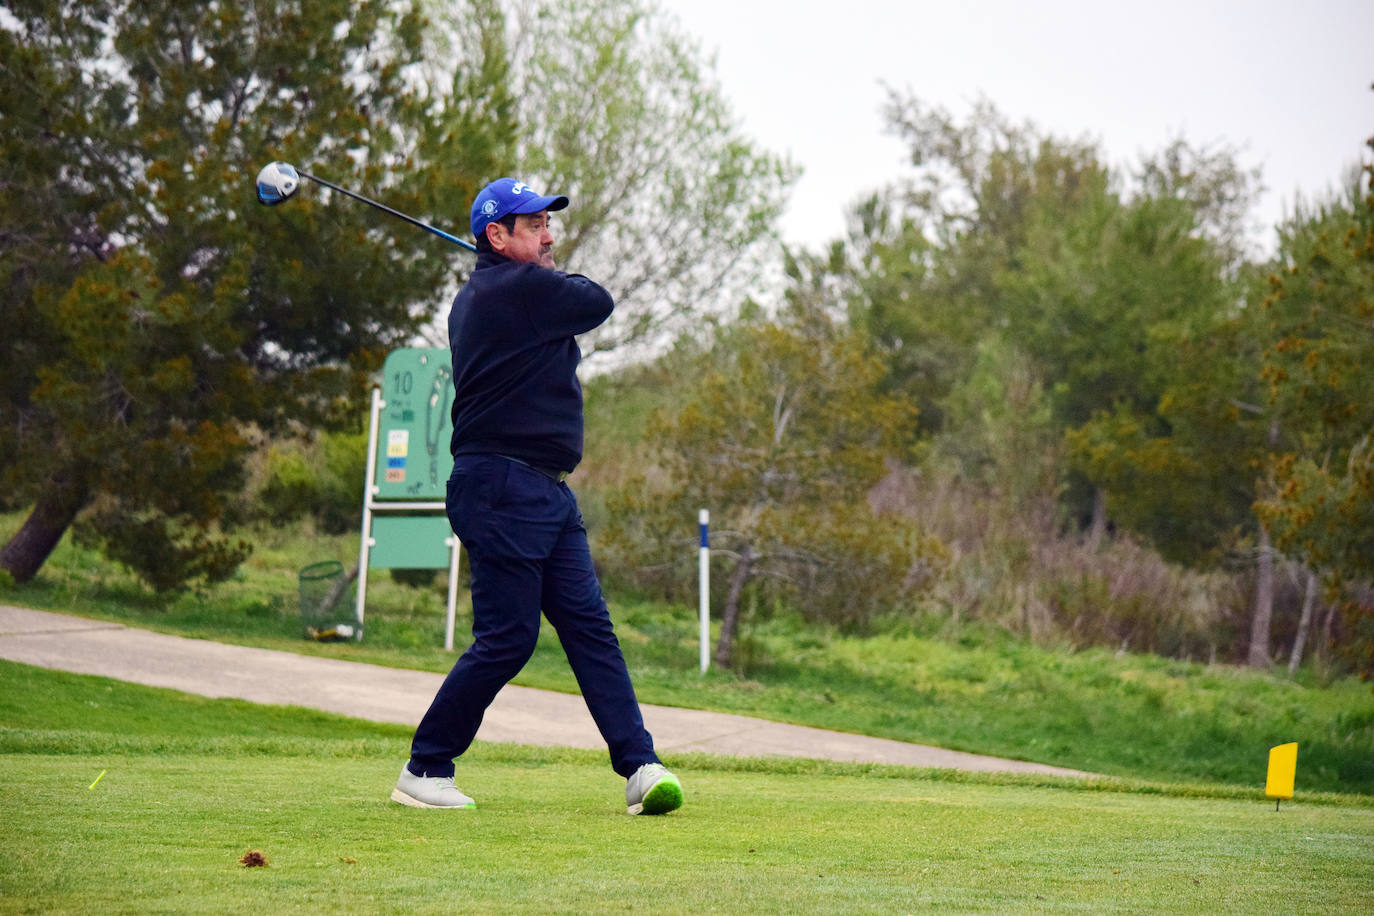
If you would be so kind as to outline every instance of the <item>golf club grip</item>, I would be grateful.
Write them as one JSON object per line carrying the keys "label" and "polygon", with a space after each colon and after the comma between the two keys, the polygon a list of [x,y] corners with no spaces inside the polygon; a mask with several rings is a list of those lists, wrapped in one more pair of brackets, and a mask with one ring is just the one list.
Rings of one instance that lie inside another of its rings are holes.
{"label": "golf club grip", "polygon": [[464,248],[470,251],[476,251],[475,245],[437,228],[380,203],[301,170],[297,169],[299,175],[340,193],[381,210]]}

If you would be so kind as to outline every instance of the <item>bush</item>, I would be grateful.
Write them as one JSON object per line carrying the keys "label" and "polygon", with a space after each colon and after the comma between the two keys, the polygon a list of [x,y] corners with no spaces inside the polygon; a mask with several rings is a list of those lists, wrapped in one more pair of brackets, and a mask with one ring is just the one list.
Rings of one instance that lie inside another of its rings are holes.
{"label": "bush", "polygon": [[102,549],[107,556],[123,564],[159,593],[176,592],[189,584],[222,582],[235,574],[241,563],[251,554],[251,547],[246,541],[222,536],[205,527],[154,513],[131,513],[99,509],[77,522],[72,529],[73,539],[79,546]]}
{"label": "bush", "polygon": [[269,447],[267,462],[267,479],[257,497],[261,517],[275,524],[284,524],[297,521],[313,511],[319,500],[319,484],[316,472],[311,466],[304,452],[294,445],[274,445]]}
{"label": "bush", "polygon": [[255,509],[252,514],[274,524],[285,524],[310,516],[324,533],[336,534],[355,529],[360,523],[366,465],[366,436],[361,433],[322,433],[313,438],[271,443],[266,449],[261,478],[253,498]]}
{"label": "bush", "polygon": [[1230,660],[1243,652],[1248,631],[1248,578],[1233,571],[1198,572],[1166,561],[1158,553],[1124,535],[1110,536],[1097,548],[1055,521],[1052,492],[1044,495],[1042,506],[1031,501],[1012,508],[1001,494],[953,471],[934,469],[920,475],[894,473],[884,484],[884,497],[892,509],[925,525],[932,534],[951,546],[952,557],[943,574],[933,580],[933,596],[957,624],[967,619],[997,626],[1031,640],[1077,648],[1096,646],[1203,660]]}
{"label": "bush", "polygon": [[863,632],[875,618],[890,616],[922,593],[943,571],[949,559],[948,549],[937,539],[925,533],[909,519],[873,515],[865,505],[848,509],[832,507],[810,514],[804,538],[805,552],[813,559],[798,563],[794,577],[769,581],[765,593],[776,591],[777,598],[796,608],[809,621],[838,626],[842,631]]}

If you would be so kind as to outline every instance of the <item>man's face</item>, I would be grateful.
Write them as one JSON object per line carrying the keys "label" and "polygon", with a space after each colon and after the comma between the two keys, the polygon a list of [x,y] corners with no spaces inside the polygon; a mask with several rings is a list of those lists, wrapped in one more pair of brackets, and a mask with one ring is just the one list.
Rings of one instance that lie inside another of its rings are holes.
{"label": "man's face", "polygon": [[551,269],[556,267],[551,251],[554,240],[550,227],[550,218],[547,210],[536,214],[521,214],[516,216],[514,232],[507,231],[505,226],[499,223],[492,223],[488,230],[488,237],[494,250],[516,261],[536,264]]}

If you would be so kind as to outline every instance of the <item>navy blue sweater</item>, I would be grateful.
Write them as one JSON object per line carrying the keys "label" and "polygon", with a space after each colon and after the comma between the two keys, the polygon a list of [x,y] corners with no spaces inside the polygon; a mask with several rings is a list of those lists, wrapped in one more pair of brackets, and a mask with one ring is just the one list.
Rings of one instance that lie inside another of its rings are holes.
{"label": "navy blue sweater", "polygon": [[581,460],[583,441],[582,392],[576,373],[581,353],[574,336],[600,326],[613,311],[613,299],[605,289],[587,278],[511,260],[497,253],[481,253],[470,277],[455,299],[449,318],[454,388],[452,454],[491,453],[516,458],[536,466],[571,472]]}

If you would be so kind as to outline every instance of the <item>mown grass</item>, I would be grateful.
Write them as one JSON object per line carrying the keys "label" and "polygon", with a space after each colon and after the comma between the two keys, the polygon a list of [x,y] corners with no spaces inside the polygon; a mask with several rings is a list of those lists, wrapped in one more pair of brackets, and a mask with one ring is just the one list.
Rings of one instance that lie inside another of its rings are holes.
{"label": "mown grass", "polygon": [[[1300,678],[1097,650],[1074,653],[1033,646],[992,630],[906,622],[869,638],[844,637],[781,617],[753,626],[740,648],[749,661],[746,671],[699,674],[694,609],[612,597],[611,607],[640,698],[646,702],[717,710],[1083,769],[1113,776],[1166,782],[1215,783],[1252,789],[1262,786],[1269,747],[1299,741],[1298,789],[1374,795],[1374,693],[1356,680],[1323,683],[1305,672]],[[0,601],[120,621],[174,633],[423,670],[445,671],[455,658],[442,650],[443,578],[428,588],[411,588],[373,571],[365,642],[320,644],[303,640],[296,602],[296,571],[321,558],[351,562],[355,536],[319,537],[297,528],[259,531],[256,551],[237,579],[202,592],[160,599],[94,553],[65,541],[33,584],[0,588]],[[555,637],[546,626],[538,649],[517,683],[571,692],[577,689]],[[467,641],[466,599],[459,603],[458,647]],[[19,516],[0,516],[0,537],[20,522]]]}
{"label": "mown grass", "polygon": [[[200,697],[0,662],[0,849],[0,911],[57,913],[375,912],[380,913],[687,912],[1000,912],[1054,909],[1141,912],[1364,912],[1374,901],[1374,804],[1354,797],[1298,800],[1277,812],[1265,801],[1119,791],[1072,781],[1031,786],[1017,777],[962,773],[957,780],[921,770],[779,760],[742,761],[691,755],[670,761],[685,779],[687,805],[667,818],[626,817],[619,784],[597,752],[480,744],[461,761],[460,784],[480,800],[476,812],[418,812],[385,801],[409,738],[407,729],[309,712]],[[243,868],[238,861],[250,848],[264,853],[266,868]]]}

